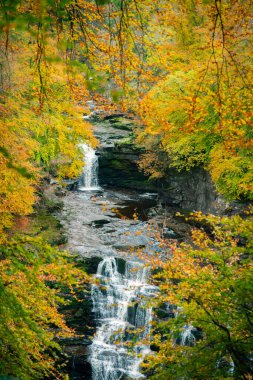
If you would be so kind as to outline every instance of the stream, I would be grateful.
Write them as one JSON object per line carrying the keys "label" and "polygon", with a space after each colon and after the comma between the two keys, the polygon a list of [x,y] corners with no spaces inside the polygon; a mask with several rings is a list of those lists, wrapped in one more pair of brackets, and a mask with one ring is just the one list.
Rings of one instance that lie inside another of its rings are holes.
{"label": "stream", "polygon": [[[195,202],[192,189],[197,189],[203,178],[197,173],[192,182],[184,176],[173,183],[173,176],[170,183],[174,185],[174,198],[169,196],[169,202],[155,192],[156,188],[149,185],[146,178],[138,172],[138,152],[128,144],[132,121],[109,121],[105,118],[103,122],[98,122],[95,126],[95,136],[101,141],[98,151],[85,144],[80,144],[80,148],[83,153],[84,163],[83,174],[64,198],[64,206],[59,217],[67,237],[66,249],[74,254],[93,278],[89,294],[84,295],[84,300],[81,306],[74,305],[71,322],[78,335],[77,339],[66,343],[64,349],[69,359],[67,371],[70,380],[140,380],[146,378],[141,371],[141,364],[149,353],[157,349],[151,342],[151,330],[152,320],[164,320],[177,317],[177,305],[163,304],[153,311],[151,305],[159,290],[156,286],[152,285],[150,270],[141,258],[141,253],[158,256],[162,259],[168,260],[155,237],[154,231],[174,242],[188,241],[190,234],[191,226],[175,216],[175,212],[183,206],[189,211]],[[184,326],[182,331],[174,338],[174,345],[193,346],[203,333],[190,324]],[[195,208],[206,211],[213,207],[214,196],[200,186],[200,192],[195,195],[202,201]],[[182,180],[186,185],[185,193],[182,192]]]}
{"label": "stream", "polygon": [[[89,315],[88,319],[93,319],[93,329],[90,333],[85,330],[85,339],[74,350],[72,365],[69,375],[70,380],[137,380],[146,378],[141,372],[141,364],[145,357],[150,351],[149,335],[152,318],[152,309],[148,301],[157,294],[158,288],[150,283],[150,270],[140,258],[139,252],[150,253],[159,252],[159,245],[150,232],[150,226],[156,226],[161,210],[160,200],[157,193],[131,190],[116,186],[100,185],[98,158],[97,152],[83,143],[80,147],[84,156],[84,171],[78,183],[76,191],[68,192],[64,199],[64,206],[61,216],[61,220],[68,237],[67,249],[79,257],[93,263],[93,282],[90,293],[90,299],[92,306],[90,313],[86,310],[82,311]],[[115,133],[115,130],[106,128],[102,124],[102,143],[110,148],[112,141],[117,140],[111,135],[107,136],[106,133]],[[180,342],[185,345],[191,342],[192,326],[185,326],[185,331]],[[165,232],[175,239],[175,233],[167,228]],[[169,318],[173,313],[168,305],[166,312]],[[79,365],[77,359],[79,355]]]}
{"label": "stream", "polygon": [[91,343],[88,347],[88,356],[87,360],[91,367],[91,374],[69,376],[73,379],[100,380],[141,379],[145,378],[140,371],[140,365],[144,357],[150,350],[148,341],[152,311],[146,301],[156,293],[156,287],[149,284],[149,270],[134,252],[144,248],[147,252],[150,245],[154,244],[153,239],[148,236],[147,229],[149,216],[157,205],[157,193],[145,193],[116,189],[101,188],[99,185],[97,155],[93,149],[84,144],[80,147],[84,153],[84,172],[79,181],[77,191],[68,193],[64,200],[64,207],[61,218],[68,235],[67,249],[81,257],[88,258],[99,258],[97,269],[91,289],[91,296],[93,307],[92,311],[95,319],[96,330]]}

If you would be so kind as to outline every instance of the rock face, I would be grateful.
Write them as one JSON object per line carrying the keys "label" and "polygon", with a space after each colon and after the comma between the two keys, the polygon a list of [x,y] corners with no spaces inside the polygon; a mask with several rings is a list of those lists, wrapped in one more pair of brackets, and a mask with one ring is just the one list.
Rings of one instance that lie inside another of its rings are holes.
{"label": "rock face", "polygon": [[100,145],[98,149],[99,161],[99,177],[100,185],[105,185],[114,186],[120,188],[127,188],[148,191],[155,190],[155,186],[139,171],[137,163],[140,155],[144,151],[133,143],[134,136],[133,131],[134,125],[133,120],[122,116],[123,115],[111,115],[95,125],[94,135],[100,140]]}
{"label": "rock face", "polygon": [[138,168],[138,161],[141,154],[144,153],[143,149],[134,144],[133,127],[133,121],[119,117],[111,118],[99,124],[95,127],[96,135],[101,140],[101,145],[98,151],[99,157],[99,175],[101,186],[106,185],[147,191],[151,191],[159,192],[168,206],[172,206],[182,210],[193,211],[201,211],[205,213],[216,213],[224,211],[226,206],[225,202],[220,198],[216,192],[209,175],[204,169],[198,168],[188,171],[181,172],[171,169],[167,172],[167,176],[162,181],[156,182],[149,181],[147,177]]}
{"label": "rock face", "polygon": [[[64,358],[67,359],[66,366],[66,370],[70,379],[86,380],[92,378],[92,371],[91,366],[88,360],[89,354],[90,356],[89,347],[92,342],[93,336],[96,330],[96,326],[92,300],[90,294],[90,290],[88,287],[85,292],[81,290],[75,292],[75,297],[70,296],[70,294],[65,294],[65,298],[69,299],[69,303],[60,310],[64,316],[69,327],[74,329],[75,335],[68,339],[61,339],[60,342],[64,354]],[[90,258],[84,258],[80,259],[76,262],[77,266],[84,269],[88,274],[92,275],[96,272],[98,264],[102,259],[98,257],[94,257]]]}
{"label": "rock face", "polygon": [[193,211],[201,211],[205,213],[215,213],[225,208],[225,204],[218,196],[208,173],[204,170],[200,168],[196,168],[196,169],[179,173],[172,169],[168,171],[165,181],[161,185],[161,192],[167,204],[184,210]]}
{"label": "rock face", "polygon": [[100,150],[99,162],[99,174],[101,185],[108,185],[117,187],[121,187],[139,190],[150,191],[155,191],[156,189],[155,185],[147,180],[149,179],[143,175],[143,173],[138,170],[137,162],[138,162],[140,153],[133,144],[128,143],[124,144],[117,144],[113,147],[108,148],[104,148]]}

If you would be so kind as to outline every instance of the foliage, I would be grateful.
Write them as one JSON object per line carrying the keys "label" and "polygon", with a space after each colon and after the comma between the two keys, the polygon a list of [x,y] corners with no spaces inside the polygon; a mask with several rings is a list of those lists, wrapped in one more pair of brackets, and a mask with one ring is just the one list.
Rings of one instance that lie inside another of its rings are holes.
{"label": "foliage", "polygon": [[[0,210],[1,216],[0,229],[2,242],[6,237],[5,230],[12,226],[13,215],[26,215],[32,212],[32,207],[36,199],[35,193],[41,174],[46,171],[59,178],[70,178],[77,177],[82,170],[83,164],[82,154],[77,146],[84,141],[96,146],[96,140],[92,134],[90,125],[83,120],[83,113],[86,109],[85,102],[89,95],[86,85],[86,77],[87,67],[84,63],[81,68],[74,65],[75,60],[64,56],[64,45],[67,50],[65,28],[61,33],[61,37],[57,38],[59,24],[55,20],[55,4],[50,2],[44,4],[44,8],[40,8],[36,1],[24,3],[18,2],[5,2],[0,5],[6,11],[1,14],[0,56],[1,66],[0,128],[1,138],[0,161],[1,170],[0,181]],[[56,12],[67,12],[66,6],[68,2],[62,2]]]}
{"label": "foliage", "polygon": [[[59,295],[62,284],[72,287],[76,277],[83,277],[68,261],[67,255],[32,237],[12,237],[14,218],[32,213],[40,178],[48,172],[59,179],[77,177],[84,165],[78,145],[84,141],[94,146],[97,142],[88,123],[83,120],[83,113],[88,114],[87,100],[93,98],[106,110],[134,111],[141,119],[137,140],[146,150],[139,165],[152,179],[158,179],[165,175],[170,166],[178,170],[189,170],[196,166],[204,166],[210,173],[219,191],[228,198],[253,199],[252,133],[252,0],[156,0],[94,0],[42,0],[5,0],[0,3],[0,170],[0,183],[1,303],[0,349],[1,359],[0,373],[16,376],[22,379],[36,379],[59,375],[54,367],[58,348],[55,338],[62,334],[72,334],[57,311],[57,304],[62,301]],[[201,231],[194,231],[194,245],[181,247],[161,245],[168,254],[167,262],[156,257],[155,263],[161,265],[162,271],[155,277],[161,288],[160,302],[169,302],[180,307],[178,317],[159,326],[163,329],[163,337],[156,336],[155,340],[160,352],[150,360],[149,368],[154,370],[154,379],[250,377],[252,341],[252,287],[250,259],[252,252],[252,217],[216,218],[208,215],[207,220],[211,227],[211,236]],[[196,326],[203,334],[193,347],[172,345],[171,339],[179,335],[185,324]],[[232,376],[230,363],[234,363],[235,371]]]}
{"label": "foliage", "polygon": [[21,379],[37,379],[44,378],[50,375],[60,379],[60,375],[54,366],[60,348],[55,339],[62,337],[72,336],[73,332],[66,325],[62,317],[57,310],[57,306],[64,301],[59,293],[65,286],[70,289],[87,281],[87,276],[81,271],[77,269],[70,262],[67,254],[46,244],[40,238],[22,237],[11,238],[9,243],[1,246],[1,258],[0,265],[1,279],[0,286],[1,290],[0,295],[1,299],[0,306],[1,311],[0,338],[0,351],[1,355],[0,374],[16,376]]}
{"label": "foliage", "polygon": [[31,162],[29,152],[34,147],[34,143],[30,139],[26,139],[21,128],[17,127],[13,120],[17,106],[13,106],[11,110],[10,103],[5,104],[7,107],[1,110],[0,130],[1,132],[1,142],[3,146],[0,152],[0,165],[1,169],[0,180],[0,208],[1,216],[0,229],[1,237],[0,241],[5,239],[4,229],[11,226],[12,214],[26,215],[32,211],[32,206],[35,200],[34,187],[38,178],[38,172]]}
{"label": "foliage", "polygon": [[[47,103],[47,98],[51,91],[49,113],[55,112],[52,99],[58,94],[58,101],[62,105],[61,87],[51,80],[56,75],[51,73],[64,62],[68,86],[78,99],[85,88],[93,94],[97,91],[108,100],[107,104],[114,101],[120,101],[122,109],[134,109],[140,116],[145,126],[139,133],[138,142],[149,148],[148,156],[158,150],[166,153],[171,166],[179,170],[188,170],[195,166],[204,166],[210,173],[219,191],[228,198],[252,198],[252,93],[251,89],[252,67],[252,53],[250,48],[252,41],[252,8],[250,0],[244,1],[215,0],[183,2],[179,0],[153,2],[149,0],[89,2],[82,0],[76,2],[60,1],[57,6],[49,1],[41,8],[35,0],[26,6],[17,1],[2,21],[3,29],[8,35],[8,44],[13,41],[13,25],[22,29],[27,16],[30,22],[29,39],[33,68],[37,73],[36,92],[40,105]],[[55,143],[55,137],[62,139],[54,119],[49,116],[49,136],[39,136],[39,141],[42,145],[37,157],[44,165],[51,161],[62,168],[62,175],[73,175],[81,167],[77,155],[68,157],[65,150],[69,143],[69,135],[58,147]],[[154,163],[154,170],[147,164],[148,160],[145,156],[140,166],[155,178],[163,176],[165,171],[158,159]],[[58,70],[58,79],[65,73]],[[51,41],[57,37],[57,45]],[[68,112],[63,108],[62,115]],[[75,152],[72,146],[70,152]],[[60,115],[58,120],[62,123]]]}
{"label": "foliage", "polygon": [[[193,244],[177,246],[165,241],[161,242],[162,256],[159,263],[160,271],[154,275],[154,280],[160,287],[157,304],[168,304],[177,306],[177,312],[174,318],[168,319],[155,326],[155,330],[161,332],[154,336],[154,341],[158,348],[159,352],[148,360],[148,368],[153,374],[151,379],[209,379],[238,378],[251,379],[252,365],[251,359],[253,343],[252,328],[252,304],[253,300],[252,261],[253,246],[252,237],[253,229],[252,216],[214,217],[197,214],[191,218],[199,223],[204,223],[209,231],[208,234],[202,230],[197,229],[193,230]],[[186,345],[177,345],[176,340],[187,326],[193,326],[199,331],[201,335],[192,346]],[[158,258],[156,258],[155,268],[157,268]]]}
{"label": "foliage", "polygon": [[53,2],[49,0],[44,2],[36,1],[6,1],[0,3],[0,92],[0,132],[1,136],[0,157],[0,253],[0,270],[1,274],[0,287],[1,308],[0,341],[0,376],[11,376],[22,379],[62,378],[57,363],[60,347],[57,341],[60,337],[69,337],[73,334],[58,311],[58,305],[64,301],[60,294],[64,289],[73,292],[73,286],[83,286],[87,279],[86,274],[76,269],[67,254],[47,245],[43,239],[19,235],[12,237],[14,232],[13,223],[29,219],[24,216],[32,213],[34,204],[37,199],[36,193],[41,177],[48,171],[59,178],[69,178],[78,176],[83,166],[82,155],[77,145],[85,141],[95,146],[96,141],[92,134],[89,124],[83,120],[83,112],[86,111],[85,102],[89,95],[86,85],[87,66],[84,64],[77,68],[70,56],[70,42],[66,40],[68,23],[61,27],[61,22],[67,18],[69,1]]}
{"label": "foliage", "polygon": [[[156,49],[160,42],[160,37],[170,33],[166,47],[159,62],[156,61],[156,69],[160,69],[158,80],[140,102],[139,113],[146,127],[139,133],[138,142],[146,146],[148,141],[150,151],[160,150],[166,152],[171,162],[171,166],[181,170],[201,165],[209,171],[220,192],[229,198],[252,198],[252,103],[252,55],[250,49],[252,38],[252,30],[250,24],[252,9],[250,2],[230,1],[198,1],[188,2],[174,1],[172,7],[159,4],[163,12],[157,15],[157,24],[153,19],[151,24],[155,32],[152,36],[153,48],[148,52],[157,58]],[[172,20],[167,24],[162,21],[167,18]],[[150,140],[154,136],[153,147]],[[243,25],[240,30],[237,25]],[[158,137],[160,144],[156,145]]]}

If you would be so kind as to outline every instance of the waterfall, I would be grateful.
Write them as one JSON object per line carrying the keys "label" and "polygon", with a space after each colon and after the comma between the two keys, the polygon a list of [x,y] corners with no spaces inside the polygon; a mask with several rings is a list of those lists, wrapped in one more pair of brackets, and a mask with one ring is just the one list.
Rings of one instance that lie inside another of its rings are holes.
{"label": "waterfall", "polygon": [[186,346],[190,346],[195,344],[196,340],[195,335],[194,337],[194,332],[196,329],[191,325],[185,325],[184,328],[183,332],[181,333],[180,340],[180,344]]}
{"label": "waterfall", "polygon": [[98,184],[98,158],[94,149],[91,147],[85,144],[80,144],[79,146],[82,151],[84,154],[84,170],[82,175],[79,181],[78,188],[78,189],[82,191],[93,190],[97,190],[99,189]]}
{"label": "waterfall", "polygon": [[[154,290],[152,285],[147,285],[148,271],[140,262],[126,262],[122,267],[122,259],[120,264],[120,260],[113,257],[106,257],[99,263],[97,271],[96,278],[99,282],[92,285],[92,290],[93,310],[95,313],[98,327],[90,349],[90,361],[92,368],[92,380],[110,380],[131,379],[140,379],[145,377],[140,372],[139,368],[145,354],[149,353],[149,344],[141,342],[150,334],[151,309],[146,306],[147,297],[154,294]],[[131,345],[131,341],[136,343]],[[132,349],[129,349],[129,344]]]}

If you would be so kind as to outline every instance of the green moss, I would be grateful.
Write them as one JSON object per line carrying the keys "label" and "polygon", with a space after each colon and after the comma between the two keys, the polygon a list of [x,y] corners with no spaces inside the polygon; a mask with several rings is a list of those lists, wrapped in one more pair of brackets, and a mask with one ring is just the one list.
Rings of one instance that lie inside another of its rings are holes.
{"label": "green moss", "polygon": [[64,233],[63,227],[57,217],[54,213],[58,211],[62,208],[63,202],[55,201],[46,197],[42,195],[39,201],[36,205],[33,214],[28,218],[29,222],[27,226],[24,229],[21,225],[20,228],[21,232],[27,235],[35,237],[36,236],[40,236],[47,243],[51,245],[56,246],[66,244],[67,238]]}
{"label": "green moss", "polygon": [[132,134],[131,136],[128,136],[119,140],[115,145],[118,146],[123,146],[127,145],[125,146],[133,145],[134,138]]}
{"label": "green moss", "polygon": [[59,245],[66,244],[67,240],[66,236],[63,233],[63,228],[61,224],[57,218],[53,215],[42,209],[36,212],[31,218],[31,222],[28,233],[29,235],[42,237],[44,241],[54,246]]}
{"label": "green moss", "polygon": [[110,123],[112,124],[114,128],[121,130],[132,131],[133,127],[133,121],[122,117],[112,119]]}
{"label": "green moss", "polygon": [[127,171],[128,173],[129,169],[129,168],[127,164],[124,164],[124,162],[116,160],[112,160],[111,163],[111,167],[118,170]]}

